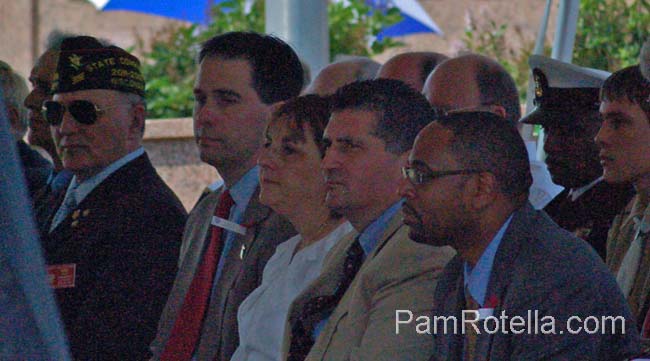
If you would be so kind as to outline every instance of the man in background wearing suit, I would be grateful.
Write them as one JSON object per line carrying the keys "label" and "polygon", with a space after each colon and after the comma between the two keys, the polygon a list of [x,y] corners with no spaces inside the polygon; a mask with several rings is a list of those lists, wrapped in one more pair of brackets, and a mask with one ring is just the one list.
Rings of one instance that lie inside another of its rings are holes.
{"label": "man in background wearing suit", "polygon": [[42,241],[50,279],[56,295],[70,343],[71,354],[75,359],[112,360],[143,359],[149,355],[148,346],[155,335],[156,324],[173,282],[186,213],[177,197],[157,174],[141,144],[145,121],[144,80],[140,72],[138,59],[122,49],[114,46],[104,46],[93,37],[82,36],[65,39],[61,45],[52,90],[53,100],[44,102],[44,116],[49,124],[63,167],[75,174],[66,190],[50,204],[50,212],[41,226]]}
{"label": "man in background wearing suit", "polygon": [[[441,114],[452,111],[473,109],[489,111],[502,116],[516,125],[521,115],[519,96],[514,80],[504,67],[494,60],[478,54],[466,54],[444,61],[435,68],[426,81],[423,92],[432,106]],[[552,184],[550,175],[544,163],[539,161],[532,161],[531,166],[533,184],[530,190],[530,201],[536,209],[542,209],[562,188]]]}
{"label": "man in background wearing suit", "polygon": [[377,73],[376,78],[381,78],[401,80],[420,93],[423,89],[424,85],[429,75],[436,67],[440,63],[448,59],[448,57],[442,54],[433,52],[407,52],[396,55],[383,64]]}
{"label": "man in background wearing suit", "polygon": [[284,351],[287,360],[427,360],[431,353],[432,339],[426,335],[419,335],[412,328],[395,334],[395,312],[404,309],[422,313],[430,313],[433,302],[432,296],[438,274],[454,253],[451,249],[416,244],[408,239],[407,228],[402,224],[401,201],[396,192],[401,177],[400,172],[415,136],[432,118],[429,105],[423,96],[401,81],[384,79],[350,83],[339,89],[333,97],[333,111],[323,136],[327,149],[321,166],[327,181],[326,206],[348,219],[357,232],[341,240],[334,246],[325,260],[321,274],[293,303],[289,312]]}
{"label": "man in background wearing suit", "polygon": [[157,336],[151,346],[155,359],[168,360],[214,360],[229,361],[238,345],[237,310],[242,301],[261,283],[264,266],[275,251],[276,245],[290,238],[295,232],[288,222],[259,203],[259,168],[256,164],[270,110],[274,104],[298,95],[303,85],[303,70],[298,57],[289,45],[272,36],[243,32],[232,32],[213,37],[202,45],[199,57],[199,69],[195,85],[194,128],[201,159],[216,168],[224,181],[223,187],[205,196],[191,212],[184,232],[179,272],[159,323]]}
{"label": "man in background wearing suit", "polygon": [[529,62],[532,69],[535,82],[535,99],[536,109],[521,120],[522,123],[539,124],[544,128],[544,149],[547,155],[545,160],[554,183],[566,188],[543,209],[558,225],[590,243],[605,261],[607,234],[615,215],[619,213],[632,198],[634,191],[630,183],[612,184],[603,181],[602,168],[599,162],[599,150],[594,138],[600,127],[602,120],[598,111],[600,86],[610,73],[598,70],[586,68],[541,56],[532,55]]}
{"label": "man in background wearing suit", "polygon": [[28,90],[25,80],[18,74],[6,63],[0,60],[0,98],[3,102],[8,119],[12,134],[15,140],[18,154],[26,180],[27,188],[32,201],[38,190],[45,186],[52,171],[52,164],[41,155],[23,140],[29,124],[29,120],[27,108],[23,106],[22,101],[27,96]]}
{"label": "man in background wearing suit", "polygon": [[320,70],[320,71],[303,92],[305,94],[316,94],[322,96],[328,96],[334,94],[338,88],[350,83],[357,81],[373,79],[381,65],[370,58],[358,56],[352,56],[342,60],[329,64]]}
{"label": "man in background wearing suit", "polygon": [[[431,123],[419,134],[409,158],[399,192],[405,197],[405,223],[411,227],[409,235],[415,241],[438,246],[451,245],[459,254],[449,262],[439,280],[435,292],[434,315],[440,317],[433,325],[434,360],[525,360],[560,359],[619,360],[633,354],[638,349],[638,336],[624,299],[613,277],[599,257],[588,244],[558,227],[544,212],[535,211],[527,199],[532,180],[525,146],[514,125],[510,122],[490,112],[458,112]],[[572,315],[586,321],[587,317],[621,316],[621,321],[613,325],[602,322],[597,333],[591,334],[584,329],[574,334],[569,333],[583,326],[579,320],[566,324]],[[529,311],[546,323],[546,316],[554,317],[554,333],[544,333],[552,328],[539,327],[528,316]],[[508,320],[495,329],[489,318],[503,316],[517,320],[519,327]],[[461,328],[463,318],[474,321]],[[473,316],[467,316],[466,311],[477,311]]]}

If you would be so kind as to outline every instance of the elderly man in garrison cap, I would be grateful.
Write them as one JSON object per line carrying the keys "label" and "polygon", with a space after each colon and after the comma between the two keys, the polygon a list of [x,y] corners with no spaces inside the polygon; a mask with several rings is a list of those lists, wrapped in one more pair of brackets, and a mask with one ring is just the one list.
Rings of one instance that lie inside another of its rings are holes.
{"label": "elderly man in garrison cap", "polygon": [[95,38],[83,36],[66,39],[62,44],[52,87],[53,100],[44,102],[43,109],[64,167],[74,174],[66,192],[56,199],[42,199],[41,202],[51,202],[51,213],[41,228],[42,240],[50,281],[56,295],[69,340],[72,355],[75,359],[140,360],[148,357],[148,346],[154,337],[158,319],[174,278],[186,213],[178,199],[158,175],[141,145],[145,120],[144,81],[140,71],[138,59],[118,47],[101,45]]}
{"label": "elderly man in garrison cap", "polygon": [[633,196],[634,191],[630,183],[612,184],[604,182],[599,157],[599,150],[594,139],[602,123],[598,110],[599,104],[599,88],[610,73],[603,71],[581,67],[541,56],[534,55],[529,59],[535,82],[535,103],[538,108],[521,120],[526,124],[539,124],[544,128],[545,136],[544,149],[547,155],[546,162],[554,183],[565,187],[564,191],[557,195],[544,209],[551,218],[562,227],[585,239],[605,260],[607,234],[613,218],[621,211]]}

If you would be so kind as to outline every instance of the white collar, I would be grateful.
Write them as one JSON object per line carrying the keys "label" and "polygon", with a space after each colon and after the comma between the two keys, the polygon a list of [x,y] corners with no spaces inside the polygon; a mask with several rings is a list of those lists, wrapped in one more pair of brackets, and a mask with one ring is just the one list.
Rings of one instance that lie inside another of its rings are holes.
{"label": "white collar", "polygon": [[572,189],[569,191],[568,195],[571,199],[571,201],[575,201],[577,199],[583,194],[603,180],[602,176],[588,184],[584,186],[578,188]]}

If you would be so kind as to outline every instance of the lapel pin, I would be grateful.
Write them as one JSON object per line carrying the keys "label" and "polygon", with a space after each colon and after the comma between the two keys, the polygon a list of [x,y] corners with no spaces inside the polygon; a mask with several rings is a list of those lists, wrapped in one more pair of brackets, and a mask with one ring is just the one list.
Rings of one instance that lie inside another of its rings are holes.
{"label": "lapel pin", "polygon": [[79,218],[80,214],[81,213],[79,209],[75,210],[72,214],[72,219],[75,220]]}
{"label": "lapel pin", "polygon": [[85,218],[86,217],[90,214],[90,210],[89,209],[84,209],[86,210],[83,210],[82,214]]}
{"label": "lapel pin", "polygon": [[74,228],[78,226],[79,225],[79,221],[78,220],[74,220],[71,224],[71,227]]}
{"label": "lapel pin", "polygon": [[243,259],[245,255],[246,249],[246,245],[242,245],[242,247],[241,247],[239,255],[241,260],[243,260]]}

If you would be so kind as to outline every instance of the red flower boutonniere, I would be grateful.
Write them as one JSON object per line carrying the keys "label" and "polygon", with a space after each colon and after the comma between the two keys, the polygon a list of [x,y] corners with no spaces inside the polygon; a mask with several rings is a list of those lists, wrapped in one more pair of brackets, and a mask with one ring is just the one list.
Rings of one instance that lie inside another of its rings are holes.
{"label": "red flower boutonniere", "polygon": [[493,309],[495,308],[499,305],[499,301],[498,298],[494,295],[487,296],[484,302],[483,308],[489,308]]}

